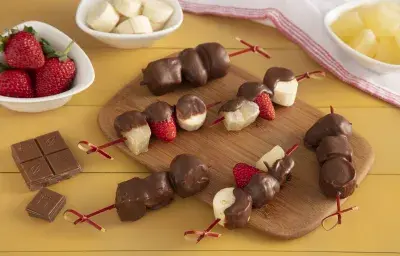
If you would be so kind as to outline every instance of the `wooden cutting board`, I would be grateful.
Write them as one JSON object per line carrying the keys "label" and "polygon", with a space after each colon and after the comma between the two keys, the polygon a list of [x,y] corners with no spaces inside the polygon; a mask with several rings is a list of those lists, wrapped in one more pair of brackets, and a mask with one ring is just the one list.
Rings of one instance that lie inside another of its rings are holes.
{"label": "wooden cutting board", "polygon": [[[119,148],[153,172],[168,170],[171,161],[177,154],[188,153],[197,155],[211,166],[211,182],[207,189],[196,196],[201,200],[212,206],[212,199],[216,192],[223,188],[234,186],[234,179],[232,173],[232,169],[236,163],[242,162],[254,165],[259,158],[276,145],[281,145],[285,150],[299,142],[301,147],[292,155],[296,163],[293,173],[293,177],[277,195],[274,201],[261,209],[253,210],[249,226],[273,236],[284,239],[293,239],[304,235],[319,227],[322,219],[336,210],[335,200],[328,199],[320,192],[318,181],[319,166],[316,160],[315,153],[305,148],[302,142],[303,137],[308,128],[319,118],[323,115],[320,111],[299,100],[290,108],[276,107],[276,120],[268,121],[258,118],[256,122],[239,132],[227,132],[222,123],[212,127],[206,126],[217,118],[218,106],[208,112],[206,125],[196,132],[189,132],[180,130],[175,141],[167,143],[152,139],[148,152],[137,156],[131,153],[124,144],[118,144]],[[111,140],[118,139],[113,125],[115,117],[126,111],[135,109],[142,111],[151,103],[160,100],[166,101],[173,106],[182,95],[189,93],[199,96],[208,104],[219,101],[225,101],[235,97],[238,88],[244,81],[257,81],[261,80],[236,67],[232,66],[228,75],[221,79],[214,81],[203,87],[194,89],[187,85],[178,91],[159,97],[153,96],[146,87],[140,86],[141,77],[137,78],[116,94],[102,109],[99,114],[99,124],[107,139]],[[354,150],[354,164],[356,168],[358,185],[364,179],[370,169],[374,159],[373,151],[367,141],[355,132],[350,141]]]}

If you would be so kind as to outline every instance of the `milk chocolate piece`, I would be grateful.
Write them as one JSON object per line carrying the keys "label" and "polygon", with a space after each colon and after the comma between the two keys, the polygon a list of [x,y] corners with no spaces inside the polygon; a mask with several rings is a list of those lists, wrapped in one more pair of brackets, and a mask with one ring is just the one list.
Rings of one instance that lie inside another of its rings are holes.
{"label": "milk chocolate piece", "polygon": [[183,96],[178,100],[178,101],[176,105],[176,114],[178,118],[183,119],[187,119],[193,116],[201,114],[204,114],[207,110],[206,104],[203,101],[203,100],[196,96],[194,95],[188,94]]}
{"label": "milk chocolate piece", "polygon": [[181,63],[179,59],[174,57],[175,58],[165,58],[151,62],[143,71],[142,69],[143,76],[143,80],[141,83],[142,85],[146,85],[149,89],[154,95],[159,96],[175,90],[182,82],[182,78],[181,74],[182,68]]}
{"label": "milk chocolate piece", "polygon": [[80,165],[75,158],[70,150],[71,149],[65,149],[63,150],[46,156],[46,158],[49,164],[55,175],[58,175],[64,178],[70,178],[75,175],[81,172],[81,167]]}
{"label": "milk chocolate piece", "polygon": [[197,193],[202,191],[208,186],[209,182],[208,166],[195,156],[188,154],[182,154],[175,157],[172,161],[170,165],[170,170],[169,174],[170,182],[174,190],[180,197],[184,198],[195,195]]}
{"label": "milk chocolate piece", "polygon": [[280,184],[281,185],[285,182],[286,182],[288,177],[291,173],[293,168],[294,168],[295,164],[294,160],[289,156],[285,156],[284,158],[278,160],[274,163],[272,167],[268,166],[268,165],[265,161],[265,164],[268,170],[268,174],[269,174],[275,178]]}
{"label": "milk chocolate piece", "polygon": [[168,177],[168,172],[158,172],[150,175],[144,179],[146,183],[147,194],[145,202],[146,207],[150,209],[155,210],[163,207],[167,205],[172,201],[174,196],[174,192],[169,182]]}
{"label": "milk chocolate piece", "polygon": [[136,128],[143,126],[147,124],[146,117],[143,113],[133,110],[135,111],[128,111],[116,117],[115,121],[114,122],[114,127],[120,137],[122,132],[128,132],[133,129]]}
{"label": "milk chocolate piece", "polygon": [[26,210],[30,216],[43,219],[49,222],[53,222],[56,217],[65,205],[66,203],[66,198],[62,195],[46,188],[42,188],[36,195],[31,202],[27,205]]}
{"label": "milk chocolate piece", "polygon": [[235,202],[229,207],[224,211],[225,217],[225,222],[224,226],[229,229],[242,228],[246,226],[250,218],[251,213],[252,209],[252,197],[248,193],[243,190],[239,188],[234,188],[233,193],[235,198]]}
{"label": "milk chocolate piece", "polygon": [[46,161],[44,157],[41,157],[36,159],[25,162],[18,165],[20,171],[29,189],[33,191],[49,185],[51,184],[51,180],[54,178],[54,174]]}
{"label": "milk chocolate piece", "polygon": [[146,211],[146,206],[144,202],[146,195],[146,181],[136,177],[121,183],[117,187],[115,204],[118,215],[121,221],[135,221],[141,218],[145,215]]}
{"label": "milk chocolate piece", "polygon": [[59,132],[53,132],[40,136],[35,139],[29,140],[15,144],[11,146],[13,158],[23,177],[29,189],[33,191],[59,182],[65,179],[68,179],[82,171],[81,167],[74,157],[72,153],[68,148],[64,140]]}
{"label": "milk chocolate piece", "polygon": [[182,67],[182,74],[183,78],[191,84],[197,87],[202,86],[206,84],[208,80],[208,75],[206,70],[203,65],[202,61],[199,55],[195,49],[191,48],[187,48],[180,52],[179,57]]}
{"label": "milk chocolate piece", "polygon": [[147,209],[153,210],[158,209],[167,205],[173,200],[174,193],[168,179],[168,174],[165,172],[159,172],[157,173],[153,173],[144,179],[134,178],[119,184],[116,193],[116,199],[115,201],[117,212],[121,221],[135,221],[141,218],[145,215]]}
{"label": "milk chocolate piece", "polygon": [[56,131],[37,137],[36,140],[44,155],[48,155],[55,152],[68,148],[64,140],[61,135],[58,131]]}
{"label": "milk chocolate piece", "polygon": [[154,122],[159,122],[163,121],[168,120],[172,117],[173,113],[173,107],[167,103],[163,101],[158,101],[151,104],[145,109],[144,113],[149,121]]}
{"label": "milk chocolate piece", "polygon": [[263,82],[272,92],[273,93],[276,87],[278,82],[282,81],[283,82],[288,82],[294,80],[292,79],[296,79],[294,74],[291,70],[281,67],[272,67],[267,70],[264,77]]}
{"label": "milk chocolate piece", "polygon": [[346,136],[342,135],[337,135],[339,136],[327,136],[322,139],[317,149],[316,150],[316,155],[318,160],[321,165],[326,161],[332,158],[339,157],[340,157],[344,158],[350,162],[352,162],[352,157],[353,151],[351,146]]}
{"label": "milk chocolate piece", "polygon": [[219,110],[219,114],[221,112],[234,112],[239,109],[243,105],[246,100],[244,97],[235,97],[237,98],[228,101],[221,106]]}
{"label": "milk chocolate piece", "polygon": [[266,93],[271,95],[273,94],[271,90],[268,87],[261,83],[257,82],[245,82],[239,87],[238,91],[237,96],[243,96],[246,100],[250,101],[254,101],[258,95],[260,95],[262,93]]}
{"label": "milk chocolate piece", "polygon": [[330,113],[321,118],[306,132],[304,140],[306,146],[313,149],[317,148],[323,138],[327,136],[335,136],[340,135],[351,136],[352,132],[352,125],[347,119],[340,115],[335,113]]}
{"label": "milk chocolate piece", "polygon": [[248,193],[249,193],[252,198],[253,202],[253,207],[257,208],[261,208],[274,198],[275,194],[280,191],[280,185],[278,181],[272,176],[266,173],[258,173],[253,175],[248,185],[243,189]]}
{"label": "milk chocolate piece", "polygon": [[230,64],[230,60],[229,56],[224,47],[220,44],[215,42],[209,43],[204,43],[197,46],[196,49],[207,72],[209,79],[215,79],[220,78],[226,75],[228,71]]}
{"label": "milk chocolate piece", "polygon": [[21,163],[38,158],[42,156],[42,154],[35,140],[31,139],[25,141],[14,144],[11,147],[12,151],[12,155],[16,163]]}
{"label": "milk chocolate piece", "polygon": [[345,198],[351,195],[354,191],[356,187],[356,172],[352,164],[343,158],[337,157],[329,160],[324,163],[321,168],[319,179],[319,184],[322,191],[326,196],[330,197],[335,198],[338,192],[340,192],[340,198]]}

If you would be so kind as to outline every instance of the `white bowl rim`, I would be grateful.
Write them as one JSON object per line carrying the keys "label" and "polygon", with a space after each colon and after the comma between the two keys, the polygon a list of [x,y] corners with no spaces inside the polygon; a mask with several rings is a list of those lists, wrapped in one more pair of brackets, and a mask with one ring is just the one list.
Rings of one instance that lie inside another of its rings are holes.
{"label": "white bowl rim", "polygon": [[[72,96],[85,90],[94,82],[95,78],[95,74],[93,66],[88,56],[79,45],[75,41],[75,44],[83,53],[82,57],[89,63],[93,75],[88,83],[84,85],[80,86],[75,85],[70,89],[62,93],[54,95],[44,97],[30,98],[21,98],[9,97],[0,95],[0,102],[28,103],[34,103],[50,101],[68,97]],[[48,28],[48,29],[53,31],[54,33],[58,33],[63,35],[71,40],[73,40],[63,32],[50,24],[39,21],[32,20],[30,21],[26,21],[17,25],[13,26],[13,28],[23,26],[29,23],[32,24],[36,23]],[[1,34],[4,35],[5,33]]]}
{"label": "white bowl rim", "polygon": [[78,26],[84,31],[89,34],[96,36],[108,38],[132,39],[150,39],[154,37],[159,37],[157,36],[168,34],[180,27],[183,22],[183,11],[178,0],[174,0],[179,7],[180,8],[174,8],[174,11],[178,11],[179,19],[177,23],[168,28],[153,32],[149,34],[120,34],[112,33],[97,31],[92,29],[87,25],[85,21],[78,18],[81,16],[85,16],[80,14],[85,11],[83,9],[83,4],[92,0],[81,0],[76,13],[75,19]]}
{"label": "white bowl rim", "polygon": [[324,22],[325,26],[332,38],[341,46],[347,50],[350,51],[358,57],[371,64],[378,65],[382,66],[382,68],[393,69],[400,69],[400,64],[391,64],[380,61],[367,56],[355,50],[340,39],[332,30],[330,26],[334,21],[330,22],[332,16],[339,16],[346,12],[363,5],[372,4],[385,1],[390,2],[400,2],[399,0],[353,0],[338,6],[331,10],[326,14],[324,18]]}

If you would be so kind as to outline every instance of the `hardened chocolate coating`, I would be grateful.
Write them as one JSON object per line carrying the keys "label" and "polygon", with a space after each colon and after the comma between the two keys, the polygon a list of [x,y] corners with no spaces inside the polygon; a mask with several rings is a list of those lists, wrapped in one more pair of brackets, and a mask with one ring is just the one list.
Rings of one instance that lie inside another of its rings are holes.
{"label": "hardened chocolate coating", "polygon": [[235,202],[229,207],[224,211],[225,217],[225,222],[224,227],[229,229],[242,228],[246,226],[250,218],[252,210],[252,197],[248,193],[243,190],[239,188],[234,188],[233,193],[235,198]]}
{"label": "hardened chocolate coating", "polygon": [[198,158],[196,156],[189,154],[182,154],[175,157],[170,164],[170,168],[169,177],[171,185],[176,193],[181,197],[184,198],[195,195],[203,190],[208,186],[209,182],[208,166]]}
{"label": "hardened chocolate coating", "polygon": [[234,112],[239,109],[243,105],[246,100],[244,97],[235,97],[237,98],[228,101],[221,106],[219,110],[219,114],[221,112]]}
{"label": "hardened chocolate coating", "polygon": [[148,121],[153,122],[160,122],[168,120],[172,117],[173,113],[173,107],[166,102],[162,101],[158,101],[151,104],[145,109],[143,113],[146,115]]}
{"label": "hardened chocolate coating", "polygon": [[275,194],[280,191],[280,185],[277,179],[276,180],[273,176],[266,173],[258,173],[253,175],[248,185],[243,189],[248,193],[249,193],[252,198],[253,202],[253,207],[257,208],[261,208],[274,198]]}
{"label": "hardened chocolate coating", "polygon": [[262,93],[267,93],[271,95],[273,93],[272,92],[268,87],[261,83],[257,82],[245,82],[239,87],[238,91],[237,96],[243,96],[246,100],[250,101],[254,101],[258,95],[259,95]]}
{"label": "hardened chocolate coating", "polygon": [[347,119],[340,115],[335,113],[330,113],[321,118],[306,132],[304,140],[306,146],[310,148],[316,149],[319,145],[322,139],[327,136],[335,136],[340,135],[351,136],[352,132],[352,125]]}
{"label": "hardened chocolate coating", "polygon": [[115,202],[118,215],[121,221],[135,221],[141,218],[145,215],[147,209],[153,210],[161,208],[169,204],[173,199],[174,193],[168,179],[168,174],[165,172],[159,172],[157,173],[153,173],[144,179],[141,179],[136,177],[119,184],[117,189]]}
{"label": "hardened chocolate coating", "polygon": [[228,54],[225,49],[221,44],[214,42],[204,43],[197,46],[196,49],[202,61],[203,65],[207,72],[209,79],[215,79],[220,78],[226,75],[228,71],[230,64],[230,59]]}
{"label": "hardened chocolate coating", "polygon": [[182,70],[181,61],[177,58],[165,58],[151,62],[143,71],[143,80],[141,83],[142,85],[146,85],[149,89],[154,95],[159,96],[175,90],[182,82]]}
{"label": "hardened chocolate coating", "polygon": [[176,105],[176,114],[179,119],[188,119],[195,115],[204,114],[207,110],[206,104],[203,101],[203,100],[196,96],[194,95],[188,94],[183,96],[178,100],[178,101]]}
{"label": "hardened chocolate coating", "polygon": [[114,127],[120,137],[122,132],[128,132],[133,129],[136,128],[147,125],[146,117],[143,113],[133,110],[135,111],[129,111],[125,112],[118,116],[116,118],[114,122]]}
{"label": "hardened chocolate coating", "polygon": [[284,158],[278,160],[274,163],[272,167],[269,167],[266,163],[266,166],[268,170],[268,174],[269,174],[275,178],[280,184],[281,185],[285,182],[286,182],[288,175],[291,174],[293,167],[294,169],[295,164],[294,160],[289,156],[285,156]]}
{"label": "hardened chocolate coating", "polygon": [[319,179],[319,184],[322,191],[327,197],[335,198],[338,192],[340,192],[340,198],[345,198],[351,195],[354,191],[356,187],[356,172],[353,166],[350,162],[345,159],[340,157],[336,157],[329,160],[324,163],[321,168]]}
{"label": "hardened chocolate coating", "polygon": [[202,86],[206,84],[208,80],[208,75],[206,70],[198,53],[195,49],[191,48],[187,48],[182,51],[178,56],[181,62],[182,70],[182,77],[192,85],[197,87]]}
{"label": "hardened chocolate coating", "polygon": [[273,93],[276,87],[278,82],[282,81],[283,82],[287,82],[291,81],[296,78],[295,77],[294,73],[290,70],[282,67],[272,67],[267,70],[264,77],[263,82],[272,92]]}
{"label": "hardened chocolate coating", "polygon": [[344,158],[350,162],[352,162],[352,158],[353,152],[352,148],[346,136],[342,135],[337,135],[339,136],[327,136],[322,139],[319,145],[316,150],[316,155],[318,160],[321,165],[326,161],[333,158],[337,157],[341,157]]}

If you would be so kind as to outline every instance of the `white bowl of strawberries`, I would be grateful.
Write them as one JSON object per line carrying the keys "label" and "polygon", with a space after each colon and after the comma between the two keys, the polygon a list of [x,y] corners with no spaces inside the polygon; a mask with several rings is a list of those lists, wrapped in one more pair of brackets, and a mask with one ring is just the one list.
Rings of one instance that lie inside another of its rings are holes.
{"label": "white bowl of strawberries", "polygon": [[91,61],[82,49],[70,38],[65,34],[51,25],[36,21],[28,21],[20,24],[1,36],[0,41],[0,48],[2,52],[0,56],[0,104],[8,109],[20,112],[41,112],[58,108],[64,105],[76,94],[88,88],[94,82],[95,74]]}

